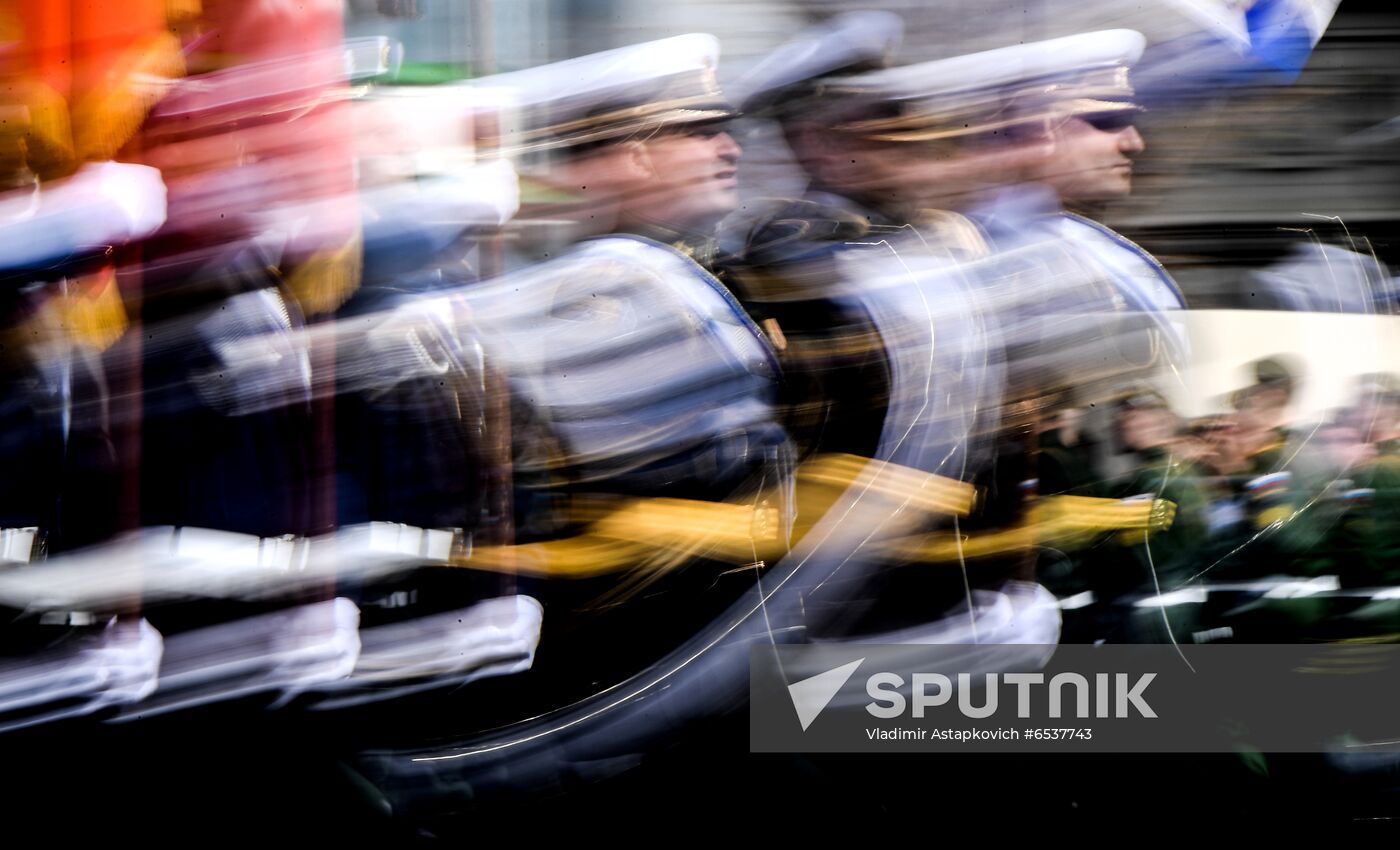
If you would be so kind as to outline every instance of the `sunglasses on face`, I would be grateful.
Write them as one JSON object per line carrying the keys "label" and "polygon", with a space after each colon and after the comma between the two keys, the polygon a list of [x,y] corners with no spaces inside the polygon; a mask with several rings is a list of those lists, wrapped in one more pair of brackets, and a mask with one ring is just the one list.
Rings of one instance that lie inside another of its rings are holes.
{"label": "sunglasses on face", "polygon": [[1129,110],[1111,112],[1087,114],[1076,116],[1099,131],[1109,133],[1120,132],[1134,126],[1136,116],[1134,112]]}
{"label": "sunglasses on face", "polygon": [[685,128],[684,135],[706,139],[710,139],[729,132],[732,127],[732,122],[726,119],[712,122],[690,125]]}
{"label": "sunglasses on face", "polygon": [[649,135],[647,139],[654,139],[682,137],[690,138],[711,139],[725,133],[730,132],[732,123],[728,118],[714,121],[689,124],[683,124],[659,128]]}

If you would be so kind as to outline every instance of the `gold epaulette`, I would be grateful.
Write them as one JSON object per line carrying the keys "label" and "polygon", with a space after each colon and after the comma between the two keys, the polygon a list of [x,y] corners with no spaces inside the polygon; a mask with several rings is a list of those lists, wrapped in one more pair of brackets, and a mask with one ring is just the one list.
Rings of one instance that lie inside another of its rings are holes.
{"label": "gold epaulette", "polygon": [[1276,524],[1281,524],[1289,521],[1296,515],[1297,511],[1293,505],[1284,504],[1270,507],[1263,510],[1256,516],[1254,524],[1257,529],[1264,529]]}
{"label": "gold epaulette", "polygon": [[359,287],[363,263],[362,237],[357,224],[356,232],[339,245],[321,249],[291,270],[286,276],[287,287],[305,315],[311,316],[331,312],[343,304]]}
{"label": "gold epaulette", "polygon": [[72,128],[75,153],[79,161],[97,161],[111,159],[137,132],[151,107],[164,96],[169,82],[184,75],[185,67],[180,41],[172,33],[164,32],[154,36],[122,57],[122,61],[105,75],[101,84],[78,98],[72,107]]}
{"label": "gold epaulette", "polygon": [[38,176],[45,179],[66,176],[76,167],[71,126],[67,102],[60,94],[41,82],[30,80],[9,81],[6,101],[14,102],[15,106],[7,109],[3,125],[0,125],[0,137],[6,140],[7,147],[12,136],[18,136],[26,165]]}
{"label": "gold epaulette", "polygon": [[1383,452],[1375,456],[1370,464],[1377,467],[1400,468],[1400,455],[1392,454]]}
{"label": "gold epaulette", "polygon": [[67,292],[55,295],[46,301],[44,310],[52,314],[49,319],[59,331],[70,339],[87,345],[98,351],[106,350],[124,333],[128,325],[128,318],[113,268],[106,268],[73,281]]}
{"label": "gold epaulette", "polygon": [[969,261],[989,256],[991,251],[981,228],[969,218],[956,212],[934,209],[925,209],[918,212],[916,228],[933,247],[946,249],[956,260]]}

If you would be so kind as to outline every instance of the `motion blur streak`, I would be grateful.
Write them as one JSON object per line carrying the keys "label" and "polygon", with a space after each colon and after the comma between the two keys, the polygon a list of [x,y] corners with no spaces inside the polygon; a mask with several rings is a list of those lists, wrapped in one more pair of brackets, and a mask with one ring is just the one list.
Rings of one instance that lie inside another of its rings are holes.
{"label": "motion blur streak", "polygon": [[[1002,816],[969,760],[944,773],[881,763],[856,781],[835,763],[759,761],[743,751],[750,649],[781,644],[957,646],[969,672],[1039,671],[1061,643],[1194,643],[1383,642],[1400,633],[1400,183],[1396,9],[1366,0],[919,0],[307,0],[0,0],[0,729],[38,823],[71,801],[103,807],[92,828],[151,805],[202,826],[283,817],[319,832],[460,835],[524,812],[636,796],[665,814],[718,810],[717,787],[891,810],[889,777],[906,770],[948,810]],[[1326,812],[1399,814],[1391,759],[1371,753],[1274,771],[1273,753],[1213,766],[1133,772],[1222,801],[1258,787],[1262,810],[1327,786]],[[1095,767],[1031,768],[1019,804],[1054,821],[1126,794]],[[786,669],[793,683],[825,671]]]}

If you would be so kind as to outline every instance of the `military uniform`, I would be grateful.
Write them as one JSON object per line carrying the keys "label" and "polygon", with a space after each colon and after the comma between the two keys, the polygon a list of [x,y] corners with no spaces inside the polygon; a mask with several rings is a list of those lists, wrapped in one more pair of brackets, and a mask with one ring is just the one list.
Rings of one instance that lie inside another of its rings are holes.
{"label": "military uniform", "polygon": [[1400,581],[1400,440],[1390,439],[1377,442],[1375,459],[1355,474],[1354,483],[1361,492],[1353,494],[1356,504],[1345,522],[1349,539],[1357,544],[1369,586],[1392,586]]}
{"label": "military uniform", "polygon": [[1067,494],[1090,496],[1101,496],[1105,483],[1096,463],[1096,445],[1085,434],[1072,444],[1066,444],[1061,429],[1050,429],[1041,434],[1038,441],[1037,471],[1038,491],[1044,495]]}
{"label": "military uniform", "polygon": [[[792,464],[787,436],[773,412],[779,369],[771,344],[708,266],[706,234],[679,230],[691,222],[644,215],[611,192],[602,175],[562,182],[560,170],[578,168],[580,176],[623,145],[665,144],[670,134],[713,133],[709,125],[734,113],[713,79],[719,44],[710,35],[694,34],[607,51],[473,82],[513,105],[492,145],[520,159],[523,211],[505,238],[506,274],[465,287],[458,293],[488,362],[498,369],[509,389],[515,535],[477,547],[465,565],[520,574],[519,586],[545,603],[544,634],[536,668],[523,684],[537,708],[588,694],[631,675],[699,630],[752,579],[764,556],[749,538],[765,536],[749,526],[764,499],[781,503]],[[662,190],[667,174],[632,189],[638,195]]]}
{"label": "military uniform", "polygon": [[[804,454],[845,453],[891,461],[905,467],[978,484],[985,498],[960,528],[969,535],[1014,524],[1024,507],[1029,448],[1019,432],[1011,439],[994,438],[1004,373],[1001,352],[992,352],[972,294],[949,271],[990,251],[984,230],[955,212],[930,210],[911,218],[908,209],[823,184],[823,174],[815,174],[816,184],[802,199],[774,203],[729,234],[729,278],[751,312],[783,340],[786,420]],[[888,15],[845,15],[776,51],[749,81],[752,91],[745,111],[774,108],[782,120],[806,120],[803,109],[831,110],[848,121],[883,107],[887,95],[878,85],[866,86],[859,75],[881,65],[899,38],[899,23]],[[967,584],[957,568],[910,565],[905,558],[870,551],[860,557],[884,564],[858,592],[846,587],[810,600],[813,624],[826,621],[825,635],[868,634],[929,627],[930,619],[967,601]],[[967,576],[974,587],[998,587],[1025,567],[1022,554],[1002,555],[999,564],[983,559]],[[907,279],[899,277],[902,258],[912,264]]]}
{"label": "military uniform", "polygon": [[108,390],[101,352],[126,330],[126,315],[116,281],[113,249],[149,235],[166,219],[166,187],[154,169],[111,161],[130,140],[155,99],[151,92],[182,72],[178,41],[167,29],[167,8],[156,0],[135,0],[97,5],[62,1],[16,0],[0,11],[8,45],[0,70],[6,81],[0,103],[7,116],[0,128],[0,189],[4,189],[4,246],[0,250],[0,323],[4,323],[0,365],[6,389],[0,411],[4,424],[6,482],[0,486],[0,527],[37,527],[44,548],[54,552],[100,541],[122,527],[120,483],[112,439]]}
{"label": "military uniform", "polygon": [[782,406],[785,424],[804,457],[823,452],[840,452],[870,457],[876,454],[888,392],[888,367],[883,356],[883,343],[866,310],[852,301],[835,299],[823,288],[836,274],[831,265],[846,243],[899,229],[872,212],[863,212],[847,199],[821,194],[812,199],[793,202],[760,221],[742,245],[730,244],[724,266],[725,278],[750,313],[776,343],[783,366]]}
{"label": "military uniform", "polygon": [[1126,592],[1152,593],[1169,591],[1178,587],[1202,565],[1202,547],[1205,537],[1205,511],[1209,497],[1200,482],[1203,472],[1189,461],[1173,456],[1168,447],[1155,447],[1138,451],[1134,472],[1114,489],[1120,498],[1137,498],[1150,497],[1168,500],[1177,507],[1171,528],[1153,533],[1148,541],[1143,535],[1118,534],[1114,541],[1129,561],[1115,565],[1116,575],[1108,581]]}
{"label": "military uniform", "polygon": [[1107,269],[1132,309],[1144,312],[1184,309],[1187,303],[1180,288],[1161,263],[1139,246],[1106,226],[1084,216],[1066,211],[1059,214],[1058,231],[1061,236],[1098,260]]}

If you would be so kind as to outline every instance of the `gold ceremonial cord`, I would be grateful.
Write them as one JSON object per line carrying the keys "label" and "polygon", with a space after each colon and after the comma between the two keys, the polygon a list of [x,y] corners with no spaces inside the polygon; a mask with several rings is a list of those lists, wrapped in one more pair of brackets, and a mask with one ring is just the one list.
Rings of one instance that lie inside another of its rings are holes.
{"label": "gold ceremonial cord", "polygon": [[[780,557],[789,545],[782,532],[782,519],[771,499],[759,498],[752,505],[659,498],[629,500],[611,511],[597,502],[581,502],[575,509],[575,517],[590,522],[585,533],[565,539],[510,546],[480,547],[456,565],[477,569],[545,577],[584,578],[628,570],[668,570],[700,555],[728,563],[749,563]],[[797,527],[793,535],[799,539],[848,489],[859,489],[866,498],[884,498],[929,514],[966,516],[973,508],[976,493],[972,485],[894,465],[847,455],[823,455],[804,464],[797,472]]]}
{"label": "gold ceremonial cord", "polygon": [[1109,532],[1142,536],[1167,529],[1174,523],[1176,504],[1163,499],[1132,501],[1072,496],[1053,496],[1042,499],[1028,510],[1025,521],[1017,526],[961,537],[944,532],[913,536],[892,542],[887,548],[892,554],[905,559],[934,563],[957,562],[959,558],[972,559],[1002,556],[1045,546],[1068,549],[1080,547]]}
{"label": "gold ceremonial cord", "polygon": [[853,485],[860,485],[867,494],[883,496],[896,501],[908,500],[911,506],[932,514],[966,516],[971,512],[975,502],[976,490],[967,483],[888,463],[842,454],[822,455],[803,466],[798,473],[799,495],[799,512],[803,506],[803,484],[807,485],[808,497],[813,484],[842,492]]}

